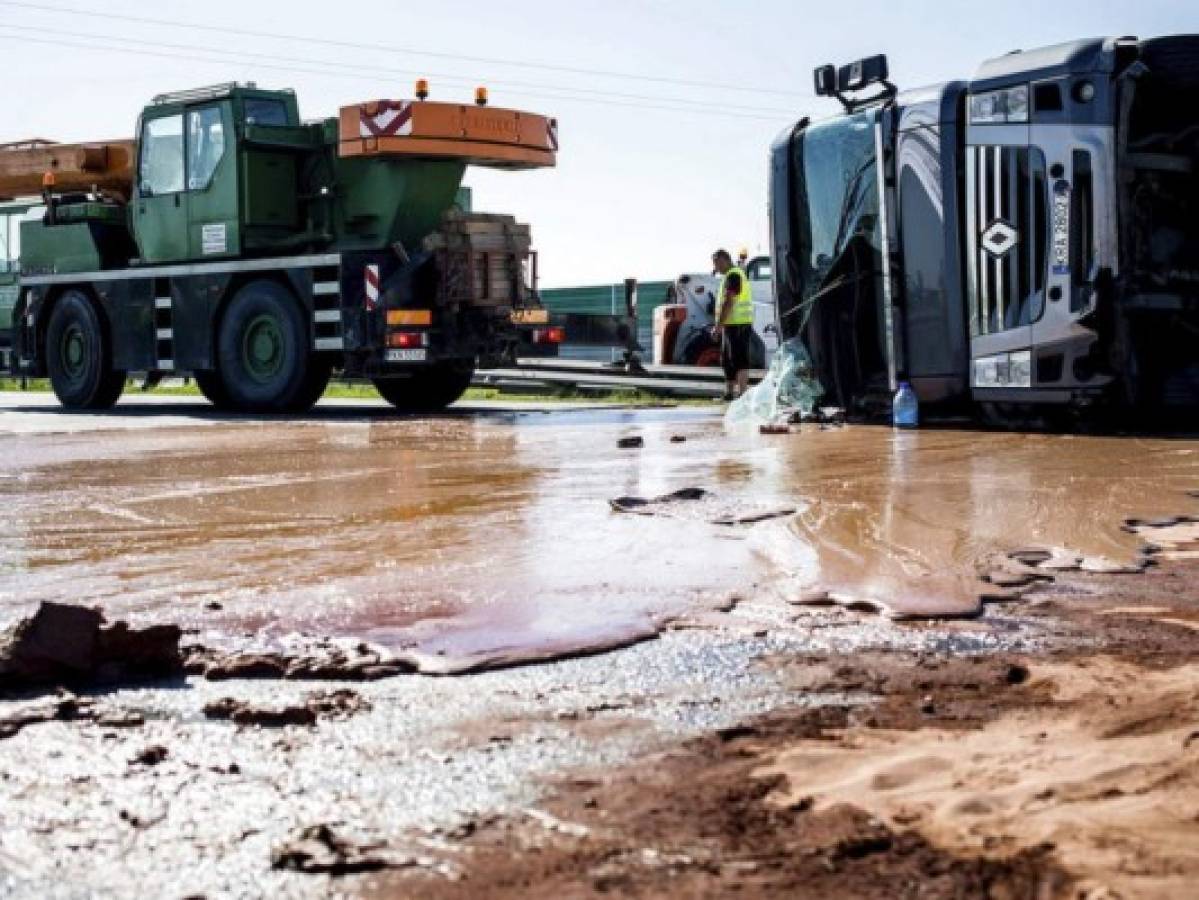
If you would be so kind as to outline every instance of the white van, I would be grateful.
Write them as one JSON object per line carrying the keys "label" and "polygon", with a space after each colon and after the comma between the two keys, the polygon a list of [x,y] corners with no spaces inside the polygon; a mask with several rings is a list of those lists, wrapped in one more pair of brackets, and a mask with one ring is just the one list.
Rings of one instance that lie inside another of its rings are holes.
{"label": "white van", "polygon": [[[714,274],[683,274],[671,285],[668,302],[655,308],[653,319],[653,362],[657,364],[720,366],[720,344],[712,337],[716,300],[722,276]],[[744,267],[752,288],[754,306],[753,337],[750,354],[751,367],[758,369],[763,368],[780,343],[770,257],[760,256],[747,261]]]}

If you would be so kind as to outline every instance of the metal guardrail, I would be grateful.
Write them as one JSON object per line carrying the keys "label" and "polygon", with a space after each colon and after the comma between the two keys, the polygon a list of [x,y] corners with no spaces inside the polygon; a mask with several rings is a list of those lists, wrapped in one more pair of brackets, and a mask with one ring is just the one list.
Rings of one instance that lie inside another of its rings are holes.
{"label": "metal guardrail", "polygon": [[[720,397],[724,390],[724,376],[720,368],[671,365],[648,365],[630,368],[623,365],[581,360],[565,360],[557,358],[521,358],[516,366],[476,371],[473,381],[474,386],[505,388],[567,387],[582,391],[609,391],[623,389],[633,389],[666,396]],[[765,373],[759,369],[750,372],[750,383],[759,382]]]}

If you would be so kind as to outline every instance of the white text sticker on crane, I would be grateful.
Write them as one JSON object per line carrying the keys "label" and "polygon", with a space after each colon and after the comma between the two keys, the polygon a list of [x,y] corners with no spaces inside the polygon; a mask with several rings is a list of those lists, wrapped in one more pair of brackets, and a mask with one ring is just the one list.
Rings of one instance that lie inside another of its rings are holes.
{"label": "white text sticker on crane", "polygon": [[204,255],[227,253],[227,233],[226,222],[217,223],[204,223],[201,228],[201,250]]}
{"label": "white text sticker on crane", "polygon": [[368,311],[372,311],[376,309],[378,304],[380,292],[380,283],[379,266],[376,264],[370,264],[365,267],[364,277],[365,299],[365,305]]}

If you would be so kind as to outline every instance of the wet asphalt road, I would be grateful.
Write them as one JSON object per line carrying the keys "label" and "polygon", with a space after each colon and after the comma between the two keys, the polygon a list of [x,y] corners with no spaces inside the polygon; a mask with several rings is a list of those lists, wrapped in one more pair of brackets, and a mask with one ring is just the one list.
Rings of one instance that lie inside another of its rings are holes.
{"label": "wet asphalt road", "polygon": [[[298,632],[359,638],[392,650],[424,645],[452,653],[562,654],[557,661],[453,678],[406,675],[367,685],[187,681],[97,695],[104,705],[142,713],[147,724],[129,729],[59,722],[33,726],[0,743],[0,895],[25,897],[140,896],[314,896],[362,889],[369,875],[339,881],[271,870],[270,853],[296,827],[326,823],[420,856],[446,838],[437,830],[534,802],[548,777],[575,767],[616,762],[781,705],[845,699],[790,694],[759,657],[889,646],[953,654],[1035,649],[1048,639],[1042,625],[993,607],[978,621],[902,627],[879,616],[791,608],[786,594],[855,552],[859,570],[918,580],[938,565],[973,565],[972,556],[1005,539],[993,517],[1034,519],[1039,541],[1068,540],[1070,487],[1038,477],[1038,460],[1094,459],[1076,481],[1076,492],[1103,490],[1115,509],[1139,493],[1139,507],[1172,507],[1199,465],[1194,442],[1139,444],[1156,466],[1138,486],[1109,464],[1135,445],[998,438],[990,467],[968,451],[974,435],[896,435],[873,428],[778,437],[724,433],[714,411],[468,407],[431,419],[397,419],[376,403],[330,402],[305,419],[277,421],[214,416],[198,403],[147,401],[104,416],[63,415],[44,398],[0,396],[0,475],[7,524],[0,545],[0,625],[47,599],[100,604],[115,619],[179,622],[206,644],[268,646]],[[372,703],[371,711],[311,728],[257,729],[204,719],[203,703],[225,696],[275,705],[338,686],[353,687]],[[737,529],[712,525],[702,507],[667,518],[621,516],[606,501],[624,494],[650,496],[697,484],[735,508],[793,502],[800,516]],[[621,634],[659,637],[612,654],[576,656]],[[1122,552],[1136,545],[1112,523],[1088,552]],[[155,743],[169,752],[157,766],[129,762]],[[643,436],[642,450],[616,450],[618,437]],[[923,528],[937,539],[931,548],[906,538]],[[730,613],[710,613],[732,594],[741,601]],[[983,535],[967,547],[960,534]]]}

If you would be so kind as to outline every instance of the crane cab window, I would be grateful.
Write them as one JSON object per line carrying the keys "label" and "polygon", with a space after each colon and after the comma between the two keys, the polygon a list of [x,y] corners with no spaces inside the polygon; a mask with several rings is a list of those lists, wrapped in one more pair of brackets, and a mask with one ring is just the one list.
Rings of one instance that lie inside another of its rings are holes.
{"label": "crane cab window", "polygon": [[20,224],[24,216],[24,211],[11,213],[0,213],[0,273],[16,272],[19,268],[20,248]]}
{"label": "crane cab window", "polygon": [[180,113],[155,119],[145,122],[141,138],[141,153],[139,167],[139,182],[140,192],[147,197],[182,192],[184,188],[184,149],[183,118]]}
{"label": "crane cab window", "polygon": [[245,123],[251,125],[284,126],[288,125],[287,111],[283,102],[279,100],[256,98],[247,98],[244,102],[244,109]]}
{"label": "crane cab window", "polygon": [[225,152],[225,140],[220,107],[211,106],[188,111],[187,116],[187,166],[189,190],[203,190],[209,187],[217,167]]}

